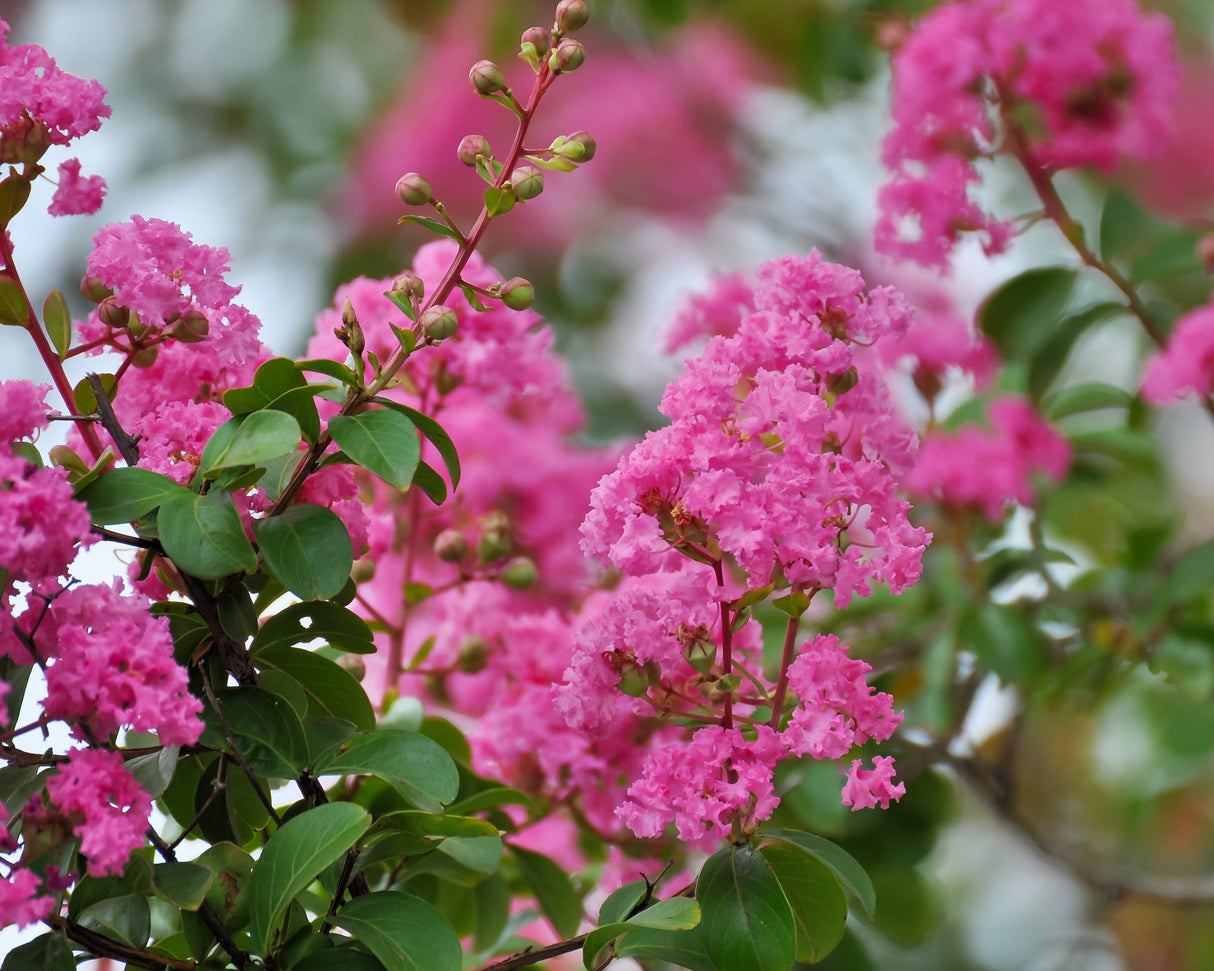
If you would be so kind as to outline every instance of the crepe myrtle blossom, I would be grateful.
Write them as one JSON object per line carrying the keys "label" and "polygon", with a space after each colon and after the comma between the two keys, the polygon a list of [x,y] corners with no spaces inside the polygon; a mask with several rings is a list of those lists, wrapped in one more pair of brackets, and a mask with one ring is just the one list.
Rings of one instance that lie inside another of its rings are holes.
{"label": "crepe myrtle blossom", "polygon": [[1178,321],[1164,348],[1156,353],[1148,360],[1142,382],[1142,395],[1151,403],[1164,405],[1173,403],[1190,394],[1201,396],[1208,395],[1214,382],[1214,303],[1189,312]]}
{"label": "crepe myrtle blossom", "polygon": [[1173,134],[1171,113],[1179,91],[1180,70],[1176,61],[1171,22],[1160,13],[1142,13],[1133,0],[953,0],[927,14],[893,56],[892,130],[883,143],[883,159],[894,175],[879,195],[878,249],[889,255],[941,267],[963,233],[978,233],[988,254],[1003,251],[1012,236],[1012,226],[985,213],[969,192],[980,180],[975,160],[1000,153],[1014,153],[1024,165],[1049,173],[1085,165],[1109,172],[1125,157],[1142,158],[1159,152]]}
{"label": "crepe myrtle blossom", "polygon": [[104,180],[99,176],[82,177],[80,173],[81,167],[79,160],[74,158],[60,163],[58,185],[47,211],[53,216],[95,213],[101,207],[106,188]]}

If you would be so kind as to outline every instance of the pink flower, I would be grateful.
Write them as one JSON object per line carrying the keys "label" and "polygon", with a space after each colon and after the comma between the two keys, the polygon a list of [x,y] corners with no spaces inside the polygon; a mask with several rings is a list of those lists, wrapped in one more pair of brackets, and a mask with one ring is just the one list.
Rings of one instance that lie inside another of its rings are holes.
{"label": "pink flower", "polygon": [[55,898],[51,896],[36,896],[42,882],[32,870],[14,869],[7,878],[0,878],[0,928],[11,926],[22,928],[41,922],[51,915],[55,908]]}
{"label": "pink flower", "polygon": [[853,760],[843,789],[842,798],[843,804],[851,807],[854,811],[879,805],[883,808],[888,808],[890,801],[898,801],[905,793],[905,785],[901,783],[893,784],[894,768],[894,758],[886,756],[878,756],[873,759],[874,766],[872,770],[861,769],[862,760]]}
{"label": "pink flower", "polygon": [[72,158],[59,164],[59,183],[47,212],[54,216],[95,213],[101,206],[106,189],[105,181],[99,176],[80,177],[81,166],[78,159]]}
{"label": "pink flower", "polygon": [[48,694],[43,708],[48,716],[69,722],[79,736],[85,726],[104,738],[124,726],[157,733],[163,745],[193,744],[201,732],[201,703],[189,692],[187,673],[173,660],[173,646],[167,619],[150,616],[147,601],[141,595],[123,591],[117,579],[111,587],[93,584],[74,587],[58,595],[34,637],[44,661],[50,662],[46,674]]}
{"label": "pink flower", "polygon": [[1173,403],[1189,394],[1208,395],[1214,382],[1214,303],[1189,312],[1178,321],[1164,348],[1148,360],[1142,383],[1142,394],[1151,403],[1164,405]]}
{"label": "pink flower", "polygon": [[121,872],[133,850],[144,844],[152,800],[124,767],[121,756],[116,752],[99,749],[75,749],[69,755],[69,759],[47,782],[47,794],[63,813],[71,818],[74,830],[81,839],[81,853],[88,858],[88,872],[94,876],[117,875]]}
{"label": "pink flower", "polygon": [[34,436],[35,432],[46,427],[48,423],[45,395],[50,391],[50,385],[37,385],[27,380],[0,381],[0,441],[7,443]]}

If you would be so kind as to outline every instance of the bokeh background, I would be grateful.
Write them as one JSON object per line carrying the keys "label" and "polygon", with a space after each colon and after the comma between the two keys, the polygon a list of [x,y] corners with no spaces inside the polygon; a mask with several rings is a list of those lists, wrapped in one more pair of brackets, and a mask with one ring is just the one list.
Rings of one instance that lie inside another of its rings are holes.
{"label": "bokeh background", "polygon": [[[901,761],[909,795],[888,813],[845,814],[837,800],[837,779],[796,768],[785,779],[785,817],[840,841],[871,870],[881,901],[875,925],[857,921],[823,968],[1024,971],[1163,971],[1214,968],[1214,629],[1207,618],[1189,618],[1162,661],[1118,654],[1125,635],[1113,621],[1089,659],[1027,677],[955,676],[968,647],[929,619],[955,565],[942,564],[899,630],[882,621],[879,598],[850,622],[907,712]],[[965,249],[943,283],[877,261],[871,247],[881,137],[887,125],[888,45],[931,0],[593,0],[586,65],[555,88],[535,143],[585,127],[596,136],[599,156],[576,174],[549,175],[544,196],[491,228],[484,250],[503,275],[524,274],[574,367],[595,439],[634,436],[657,423],[657,396],[679,363],[662,354],[662,336],[680,302],[717,272],[752,268],[765,258],[820,248],[829,258],[861,267],[872,281],[931,289],[968,314],[997,283],[1028,266],[1063,258],[1049,234],[1031,234],[998,261]],[[243,303],[262,318],[266,341],[278,354],[299,355],[337,284],[358,275],[387,276],[406,267],[425,234],[396,226],[395,178],[408,170],[421,171],[459,219],[478,205],[479,180],[454,158],[458,138],[474,131],[502,139],[503,111],[474,97],[465,76],[472,61],[493,56],[522,80],[529,72],[511,56],[522,27],[550,20],[552,4],[510,0],[6,0],[0,14],[13,25],[12,41],[42,43],[70,72],[102,80],[114,117],[78,145],[84,173],[104,175],[110,194],[97,216],[53,219],[34,203],[22,214],[17,255],[31,293],[63,287],[78,317],[86,305],[73,295],[94,227],[138,214],[176,221],[202,242],[228,247]],[[1120,171],[1110,180],[1072,178],[1064,188],[1079,214],[1099,212],[1107,193],[1127,187],[1163,218],[1201,229],[1214,217],[1214,130],[1209,112],[1214,8],[1207,0],[1175,0],[1162,8],[1174,19],[1188,74],[1179,145],[1157,162]],[[1180,410],[1154,429],[1161,461],[1117,511],[1144,528],[1167,523],[1166,542],[1193,545],[1214,535],[1211,436],[1196,414]],[[1133,385],[1133,356],[1114,333],[1085,345],[1086,365]],[[995,171],[986,188],[1004,212],[1029,207],[1012,175]],[[37,360],[10,337],[0,361],[5,377],[33,374]],[[1141,596],[1167,596],[1146,574],[1158,553],[1143,532]],[[1128,598],[1136,587],[1124,578],[1089,595]],[[1180,276],[1169,283],[1188,296],[1205,284]]]}

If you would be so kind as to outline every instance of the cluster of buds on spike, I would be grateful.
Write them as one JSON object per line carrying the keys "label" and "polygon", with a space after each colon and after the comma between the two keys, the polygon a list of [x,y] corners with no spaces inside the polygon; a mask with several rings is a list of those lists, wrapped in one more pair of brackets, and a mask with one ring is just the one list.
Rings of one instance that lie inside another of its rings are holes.
{"label": "cluster of buds on spike", "polygon": [[342,324],[334,329],[334,335],[349,349],[356,360],[360,359],[365,348],[365,336],[359,323],[351,301],[348,297],[344,303],[341,314]]}
{"label": "cluster of buds on spike", "polygon": [[109,328],[126,331],[129,341],[128,351],[132,365],[136,367],[149,367],[156,361],[159,351],[159,344],[171,339],[186,343],[200,343],[209,337],[209,319],[202,311],[192,309],[164,317],[161,328],[157,330],[119,302],[114,292],[97,278],[87,276],[81,280],[80,292],[89,301],[97,304],[98,319]]}
{"label": "cluster of buds on spike", "polygon": [[501,559],[510,553],[513,548],[512,527],[509,517],[503,511],[493,511],[480,518],[481,535],[477,547],[477,559],[480,564],[484,565]]}
{"label": "cluster of buds on spike", "polygon": [[531,27],[523,32],[520,43],[519,58],[527,62],[537,74],[545,64],[553,74],[570,73],[580,67],[585,58],[585,50],[581,43],[568,36],[585,26],[589,19],[589,8],[584,0],[562,0],[557,6],[555,21],[551,30],[540,27]]}

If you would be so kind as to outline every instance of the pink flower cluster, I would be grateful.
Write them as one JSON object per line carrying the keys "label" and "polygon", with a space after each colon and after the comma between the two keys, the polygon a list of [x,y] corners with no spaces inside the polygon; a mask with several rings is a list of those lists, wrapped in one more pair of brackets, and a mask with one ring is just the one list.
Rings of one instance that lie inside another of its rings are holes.
{"label": "pink flower cluster", "polygon": [[1165,347],[1148,360],[1142,382],[1142,395],[1150,402],[1156,404],[1171,404],[1189,394],[1208,395],[1214,382],[1214,303],[1189,312],[1178,321]]}
{"label": "pink flower cluster", "polygon": [[1064,477],[1070,466],[1071,450],[1069,443],[1038,415],[1027,401],[1017,398],[1004,398],[994,402],[989,409],[992,431],[968,426],[955,435],[937,433],[928,436],[921,447],[917,464],[906,479],[906,487],[913,492],[958,507],[979,507],[992,522],[1002,520],[1009,502],[1031,504],[1036,496],[1030,476],[1036,471],[1056,482]]}
{"label": "pink flower cluster", "polygon": [[1123,156],[1144,157],[1158,151],[1172,134],[1171,111],[1180,85],[1170,22],[1161,14],[1143,14],[1132,0],[963,0],[952,0],[925,16],[893,58],[893,130],[886,138],[882,157],[895,174],[879,196],[878,249],[890,255],[941,267],[963,232],[980,233],[988,254],[1003,250],[1013,228],[982,211],[969,192],[979,179],[974,160],[1004,151],[1018,156],[1025,165],[1049,172],[1088,164],[1109,172]]}
{"label": "pink flower cluster", "polygon": [[[102,120],[110,116],[111,108],[102,102],[106,91],[95,79],[86,80],[61,70],[43,47],[34,44],[11,45],[6,41],[10,26],[0,18],[0,163],[37,163],[50,145],[66,145],[75,139],[99,128]],[[105,187],[104,182],[98,175],[81,179],[79,160],[72,159],[60,164],[60,183],[49,210],[54,215],[95,212],[100,206]]]}

